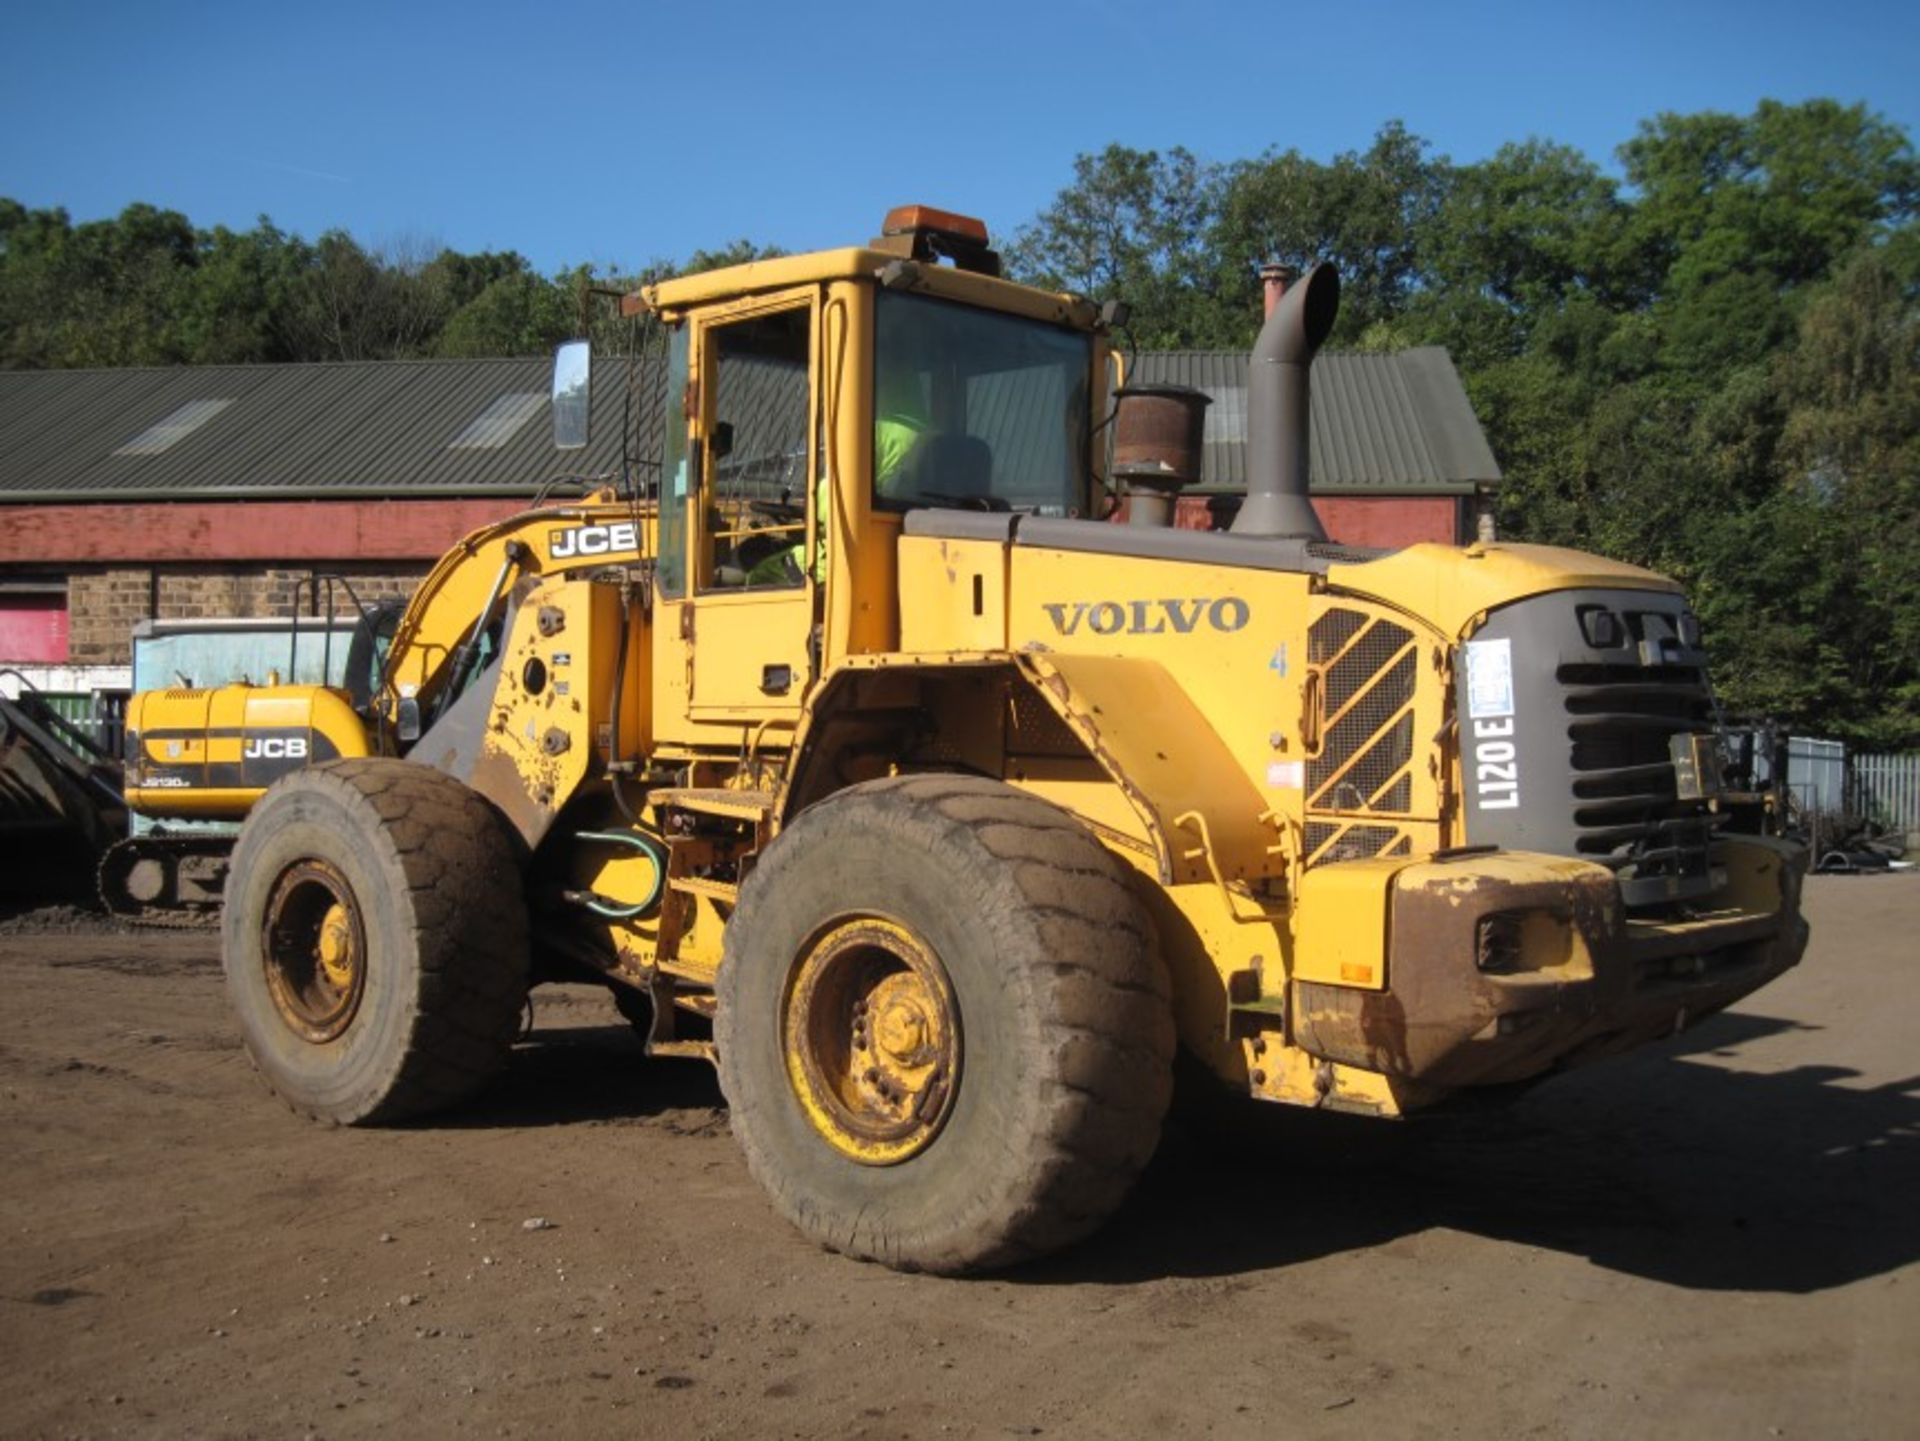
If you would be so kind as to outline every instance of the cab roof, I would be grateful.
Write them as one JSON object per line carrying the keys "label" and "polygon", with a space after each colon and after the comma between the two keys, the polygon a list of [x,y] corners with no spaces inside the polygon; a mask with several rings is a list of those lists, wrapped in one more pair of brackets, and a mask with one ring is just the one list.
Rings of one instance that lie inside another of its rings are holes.
{"label": "cab roof", "polygon": [[901,256],[865,247],[850,247],[756,261],[671,279],[644,288],[639,294],[647,307],[670,319],[702,306],[789,288],[849,281],[877,281],[889,267],[906,267],[896,284],[905,289],[1084,330],[1093,329],[1098,319],[1097,307],[1081,296],[1044,290],[931,262],[904,261]]}

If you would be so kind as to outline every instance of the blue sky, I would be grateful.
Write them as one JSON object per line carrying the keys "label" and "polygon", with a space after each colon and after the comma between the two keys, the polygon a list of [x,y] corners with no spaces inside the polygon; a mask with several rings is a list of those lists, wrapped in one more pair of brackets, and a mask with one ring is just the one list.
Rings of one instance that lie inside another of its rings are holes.
{"label": "blue sky", "polygon": [[1103,0],[971,5],[694,3],[331,4],[12,1],[0,13],[0,195],[93,220],[140,200],[180,210],[199,226],[250,227],[260,213],[309,238],[334,227],[391,252],[515,249],[549,272],[574,263],[626,269],[745,237],[798,250],[864,240],[889,206],[914,200],[980,215],[1004,238],[1070,181],[1073,156],[1116,142],[1228,160],[1291,147],[1320,158],[1363,147],[1394,117],[1459,161],[1533,134],[1576,146],[1605,163],[1640,120],[1663,110],[1750,110],[1759,98],[1856,100],[1920,134],[1920,4],[1624,3],[1605,5],[1384,4],[1295,9]]}

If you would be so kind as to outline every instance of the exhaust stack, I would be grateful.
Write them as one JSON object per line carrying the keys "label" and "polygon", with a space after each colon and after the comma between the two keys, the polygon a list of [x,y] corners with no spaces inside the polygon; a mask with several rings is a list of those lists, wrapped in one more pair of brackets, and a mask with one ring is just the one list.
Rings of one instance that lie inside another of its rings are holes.
{"label": "exhaust stack", "polygon": [[1327,536],[1309,500],[1309,372],[1314,356],[1334,326],[1339,304],[1339,278],[1332,265],[1316,264],[1273,305],[1252,351],[1248,387],[1248,494],[1229,530],[1239,535],[1325,542]]}

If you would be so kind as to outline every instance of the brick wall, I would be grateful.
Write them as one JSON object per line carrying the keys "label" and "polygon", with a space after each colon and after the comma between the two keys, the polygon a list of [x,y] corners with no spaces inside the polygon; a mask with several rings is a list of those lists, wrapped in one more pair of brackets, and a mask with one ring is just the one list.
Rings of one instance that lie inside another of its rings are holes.
{"label": "brick wall", "polygon": [[[71,572],[68,578],[69,658],[79,664],[125,664],[130,660],[132,626],[140,619],[283,616],[295,613],[324,614],[328,588],[323,584],[316,599],[307,583],[311,570],[250,567],[131,567]],[[345,574],[361,603],[408,596],[430,567],[423,563]],[[353,603],[343,586],[332,587],[335,614],[351,613]]]}

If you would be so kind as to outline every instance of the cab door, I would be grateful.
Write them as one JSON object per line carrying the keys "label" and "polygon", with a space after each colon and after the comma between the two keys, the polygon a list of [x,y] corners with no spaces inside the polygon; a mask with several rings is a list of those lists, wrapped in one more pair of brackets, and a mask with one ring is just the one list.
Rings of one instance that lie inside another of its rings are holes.
{"label": "cab door", "polygon": [[819,541],[820,464],[815,378],[818,305],[811,290],[755,298],[692,318],[677,338],[670,371],[683,364],[680,397],[688,438],[683,450],[669,442],[662,488],[656,713],[667,737],[694,741],[718,724],[745,724],[797,714],[813,675],[812,640],[824,574]]}

